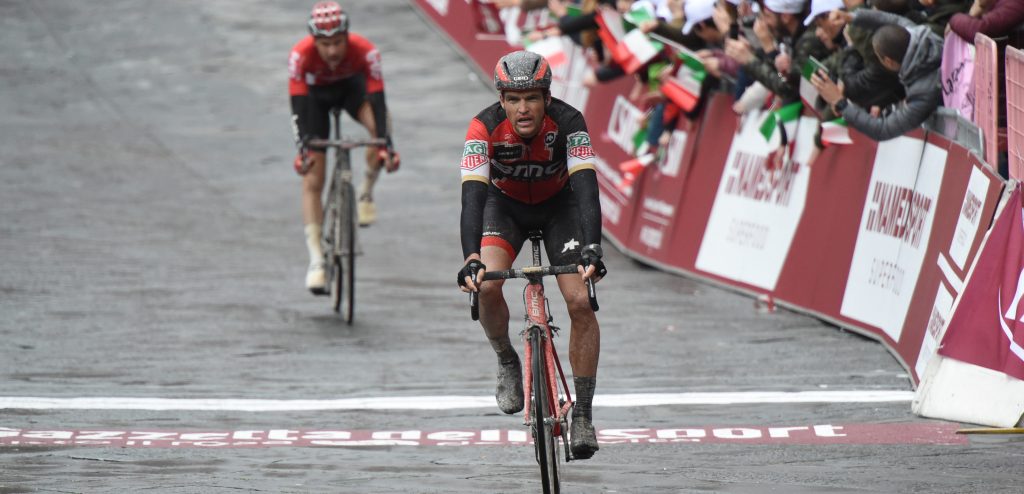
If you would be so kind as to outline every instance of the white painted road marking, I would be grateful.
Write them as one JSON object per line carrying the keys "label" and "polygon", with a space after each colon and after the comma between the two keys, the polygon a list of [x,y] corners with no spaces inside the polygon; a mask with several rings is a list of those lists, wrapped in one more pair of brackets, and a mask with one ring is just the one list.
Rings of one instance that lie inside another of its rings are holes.
{"label": "white painted road marking", "polygon": [[[51,446],[206,448],[269,447],[289,446],[296,447],[325,446],[348,447],[371,446],[458,446],[531,444],[531,438],[526,429],[463,429],[428,431],[418,429],[382,430],[305,430],[299,429],[189,430],[120,429],[74,430],[48,428],[28,429],[0,427],[0,447]],[[963,435],[957,434],[959,424],[933,421],[906,423],[817,424],[702,426],[693,424],[663,428],[601,428],[597,430],[597,441],[603,445],[655,444],[785,444],[930,444],[965,445],[970,441]]]}
{"label": "white painted road marking", "polygon": [[[317,400],[144,398],[134,397],[82,397],[60,398],[38,397],[0,397],[0,409],[27,409],[50,410],[66,409],[87,410],[162,410],[274,412],[285,411],[351,410],[438,410],[484,408],[494,408],[494,396],[467,396],[445,395],[439,396],[375,397]],[[857,403],[910,402],[913,398],[913,391],[878,390],[852,391],[755,392],[722,392],[618,394],[597,394],[593,404],[598,407],[627,407],[685,405],[727,405],[763,403]]]}

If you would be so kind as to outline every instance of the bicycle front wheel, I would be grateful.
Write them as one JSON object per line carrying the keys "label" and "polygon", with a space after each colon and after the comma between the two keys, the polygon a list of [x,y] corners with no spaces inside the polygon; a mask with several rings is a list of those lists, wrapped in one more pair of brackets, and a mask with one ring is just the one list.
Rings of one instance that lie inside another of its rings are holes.
{"label": "bicycle front wheel", "polygon": [[347,324],[351,325],[354,319],[355,291],[355,259],[356,255],[355,200],[355,192],[351,183],[347,183],[342,189],[340,223],[340,239],[341,253],[339,261],[341,273],[339,279],[341,296],[341,315]]}
{"label": "bicycle front wheel", "polygon": [[533,401],[532,405],[534,416],[533,423],[536,457],[540,466],[543,489],[544,494],[556,494],[560,492],[559,474],[558,470],[560,460],[555,439],[553,434],[554,416],[549,397],[550,393],[548,376],[541,330],[534,329],[530,341],[532,357],[531,362],[533,380],[532,387]]}

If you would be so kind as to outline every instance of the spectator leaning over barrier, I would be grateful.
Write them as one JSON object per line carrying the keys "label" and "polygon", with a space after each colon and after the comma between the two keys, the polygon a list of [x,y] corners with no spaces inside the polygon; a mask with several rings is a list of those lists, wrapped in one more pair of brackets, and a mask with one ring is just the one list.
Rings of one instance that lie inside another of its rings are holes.
{"label": "spectator leaning over barrier", "polygon": [[916,24],[928,24],[928,20],[923,11],[915,9],[917,2],[913,0],[871,0],[871,7],[877,10],[891,13],[902,16]]}
{"label": "spectator leaning over barrier", "polygon": [[557,19],[557,24],[543,30],[531,32],[527,37],[532,41],[537,41],[546,36],[568,36],[578,45],[587,50],[588,54],[592,54],[595,62],[599,63],[605,61],[603,46],[597,34],[598,25],[595,19],[599,7],[614,8],[617,0],[584,0],[580,5],[580,15],[573,16],[569,15],[560,0],[555,0],[549,7]]}
{"label": "spectator leaning over barrier", "polygon": [[[804,22],[816,26],[816,35],[827,45],[845,46],[823,61],[833,80],[839,81],[845,97],[862,108],[870,109],[872,114],[877,115],[881,109],[902,100],[905,94],[897,74],[888,70],[881,65],[871,44],[871,31],[848,24],[843,16],[831,21],[829,12],[843,8],[850,13],[864,7],[862,0],[813,0],[811,13]],[[822,121],[834,119],[829,109],[822,116]],[[832,9],[832,5],[842,5]]]}
{"label": "spectator leaning over barrier", "polygon": [[999,88],[998,119],[999,134],[997,138],[999,150],[998,170],[1004,178],[1008,176],[1007,167],[1006,135],[1007,117],[1005,71],[1005,50],[1008,45],[1019,48],[1023,45],[1021,28],[1024,21],[1024,0],[975,0],[968,13],[957,13],[950,18],[947,29],[973,45],[976,34],[981,33],[996,41],[998,52],[997,59]]}
{"label": "spectator leaning over barrier", "polygon": [[919,26],[900,16],[884,12],[863,9],[852,14],[837,10],[830,13],[830,19],[837,20],[842,16],[847,21],[875,32],[872,38],[872,44],[880,61],[888,70],[897,73],[906,93],[905,99],[890,112],[883,112],[877,117],[858,105],[849,103],[842,90],[824,74],[819,73],[812,77],[812,81],[823,99],[831,105],[835,113],[841,115],[851,127],[876,140],[887,140],[901,135],[919,126],[939,106],[941,99],[940,72],[942,49],[942,40],[926,26]]}
{"label": "spectator leaning over barrier", "polygon": [[[610,55],[606,54],[601,58],[605,62],[593,70],[584,75],[582,82],[584,86],[592,87],[600,83],[608,82],[616,79],[626,74],[625,70],[612,60]],[[601,2],[597,9],[608,9],[613,8],[623,15],[629,12],[636,0],[616,0],[609,2]],[[596,20],[594,20],[594,27],[597,28]],[[595,16],[600,14],[600,12],[595,12]]]}
{"label": "spectator leaning over barrier", "polygon": [[[819,24],[833,24],[832,30],[838,27],[843,28],[844,35],[847,39],[849,47],[841,57],[836,68],[839,79],[843,84],[844,96],[854,103],[866,109],[872,109],[876,115],[880,110],[902,100],[906,96],[897,74],[886,69],[880,62],[871,43],[872,31],[846,23],[845,17],[832,21],[826,16],[818,19]],[[847,12],[854,12],[866,7],[863,0],[843,0]]]}
{"label": "spectator leaning over barrier", "polygon": [[755,52],[748,41],[744,39],[726,41],[725,52],[742,65],[743,70],[758,82],[781,99],[783,103],[797,101],[800,75],[800,70],[810,55],[820,59],[827,57],[828,51],[822,42],[815,36],[814,31],[805,29],[803,22],[806,15],[807,3],[803,0],[764,0],[764,6],[754,25],[754,30],[762,46]]}
{"label": "spectator leaning over barrier", "polygon": [[[746,32],[751,30],[757,17],[754,11],[754,5],[748,0],[718,0],[713,16],[714,21],[721,32],[726,33],[728,39],[739,39]],[[736,102],[733,109],[738,113],[743,113],[744,104],[740,102],[741,97],[754,81],[742,69],[736,60],[726,55],[723,48],[721,57],[715,55],[719,60],[716,67],[709,67],[709,72],[715,69],[733,79],[733,95]],[[761,104],[769,92],[761,85],[757,83],[757,88],[748,98],[753,101],[761,100]],[[704,61],[707,65],[709,61],[706,56]]]}
{"label": "spectator leaning over barrier", "polygon": [[969,43],[973,44],[977,33],[981,33],[995,40],[999,51],[997,60],[999,70],[1000,92],[1000,126],[1005,126],[1005,82],[1005,46],[1015,46],[1019,47],[1020,43],[1018,30],[1024,22],[1024,1],[1018,0],[975,0],[968,13],[957,13],[950,18],[947,28]]}
{"label": "spectator leaning over barrier", "polygon": [[694,35],[683,35],[683,27],[685,23],[684,4],[684,0],[670,0],[666,5],[669,15],[666,17],[661,17],[657,20],[647,21],[638,26],[644,33],[653,33],[684,45],[690,48],[694,48],[693,44],[699,42]]}
{"label": "spectator leaning over barrier", "polygon": [[1004,60],[1002,54],[1007,45],[1020,47],[1021,42],[1018,31],[1024,27],[1024,1],[1018,0],[975,0],[968,13],[958,13],[952,16],[948,24],[948,29],[970,43],[974,42],[975,35],[980,32],[995,40],[1000,48],[1000,61]]}
{"label": "spectator leaning over barrier", "polygon": [[[674,128],[679,115],[692,119],[698,118],[708,94],[708,88],[717,86],[720,73],[706,66],[712,76],[704,79],[699,103],[690,111],[686,112],[671,101],[663,98],[652,105],[647,121],[648,129],[646,146],[636,154],[656,154],[663,145],[667,144],[670,130]],[[707,52],[706,48],[717,48],[720,53],[725,36],[717,28],[712,18],[716,0],[686,0],[683,15],[679,18],[685,18],[685,23],[680,30],[675,30],[686,38],[685,46],[692,49],[701,49],[698,53]],[[669,60],[675,62],[670,70],[663,70],[659,78],[663,78],[676,70],[679,64],[678,60]],[[672,2],[682,7],[683,3],[672,0]]]}
{"label": "spectator leaning over barrier", "polygon": [[924,9],[926,20],[925,24],[929,26],[933,32],[940,36],[944,34],[946,26],[952,16],[957,13],[968,12],[972,4],[973,0],[919,0],[919,2]]}
{"label": "spectator leaning over barrier", "polygon": [[[725,54],[724,48],[725,40],[731,36],[739,37],[741,28],[739,22],[738,5],[729,0],[715,0],[711,19],[717,32],[715,34],[715,42],[706,48],[697,52],[709,74],[720,79],[724,76],[735,81],[739,77],[740,66],[738,62]],[[700,31],[710,35],[710,30],[706,28]],[[691,5],[688,0],[687,5]]]}

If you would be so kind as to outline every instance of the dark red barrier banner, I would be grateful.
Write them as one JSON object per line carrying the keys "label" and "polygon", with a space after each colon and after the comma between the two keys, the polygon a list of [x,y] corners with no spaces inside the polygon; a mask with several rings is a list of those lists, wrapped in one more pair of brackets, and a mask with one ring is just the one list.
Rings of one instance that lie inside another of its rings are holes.
{"label": "dark red barrier banner", "polygon": [[1024,238],[1024,219],[1022,215],[1021,192],[1019,184],[992,229],[986,247],[972,274],[972,283],[964,294],[944,336],[941,354],[965,362],[1001,372],[1024,381],[1024,323],[1020,304],[1024,294]]}
{"label": "dark red barrier banner", "polygon": [[[585,113],[596,152],[605,235],[627,254],[671,271],[696,275],[752,294],[768,294],[780,303],[880,340],[898,357],[916,382],[937,347],[938,333],[948,319],[1000,197],[1003,182],[968,150],[940,136],[919,130],[879,143],[851,130],[852,144],[830,146],[817,154],[812,143],[819,121],[806,115],[797,122],[786,158],[780,161],[758,130],[767,115],[755,110],[739,118],[731,109],[731,96],[713,94],[699,120],[682,122],[674,129],[663,161],[649,164],[631,184],[617,166],[633,157],[633,140],[644,113],[625,96],[633,83],[629,77],[588,89],[580,83],[589,66],[585,54],[567,38],[562,39],[569,61],[556,68],[552,92]],[[480,41],[465,1],[414,0],[417,5],[454,40],[487,75],[500,55],[517,48],[504,41]],[[531,20],[514,10],[520,21],[524,25]]]}

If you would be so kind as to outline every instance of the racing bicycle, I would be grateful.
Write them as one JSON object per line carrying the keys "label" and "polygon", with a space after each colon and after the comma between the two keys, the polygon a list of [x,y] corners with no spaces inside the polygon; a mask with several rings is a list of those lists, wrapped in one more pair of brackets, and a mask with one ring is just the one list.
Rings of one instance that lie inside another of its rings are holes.
{"label": "racing bicycle", "polygon": [[[524,425],[530,427],[534,440],[536,459],[540,468],[544,494],[560,493],[559,469],[562,461],[568,462],[573,460],[569,442],[569,426],[568,419],[573,403],[565,375],[560,364],[553,340],[559,329],[551,324],[553,320],[542,282],[544,276],[564,274],[579,274],[577,265],[541,266],[541,231],[530,231],[528,235],[532,245],[532,265],[518,269],[485,272],[483,281],[523,278],[528,281],[523,293],[525,308],[526,329],[521,333],[525,341],[524,358],[528,364],[524,370],[524,397],[528,398],[525,404]],[[599,310],[593,280],[587,280],[588,293],[592,309]],[[472,320],[479,320],[478,294],[472,291],[470,298]],[[559,453],[560,446],[564,453]]]}
{"label": "racing bicycle", "polygon": [[356,246],[356,199],[352,176],[350,151],[355,148],[366,146],[384,146],[386,141],[382,138],[352,139],[340,137],[340,108],[331,109],[333,124],[332,139],[311,139],[307,145],[334,149],[335,166],[332,172],[328,193],[324,199],[322,233],[322,240],[325,265],[329,267],[327,289],[325,295],[329,293],[333,310],[339,313],[345,322],[351,326],[354,316],[355,294],[355,258],[358,253]]}

